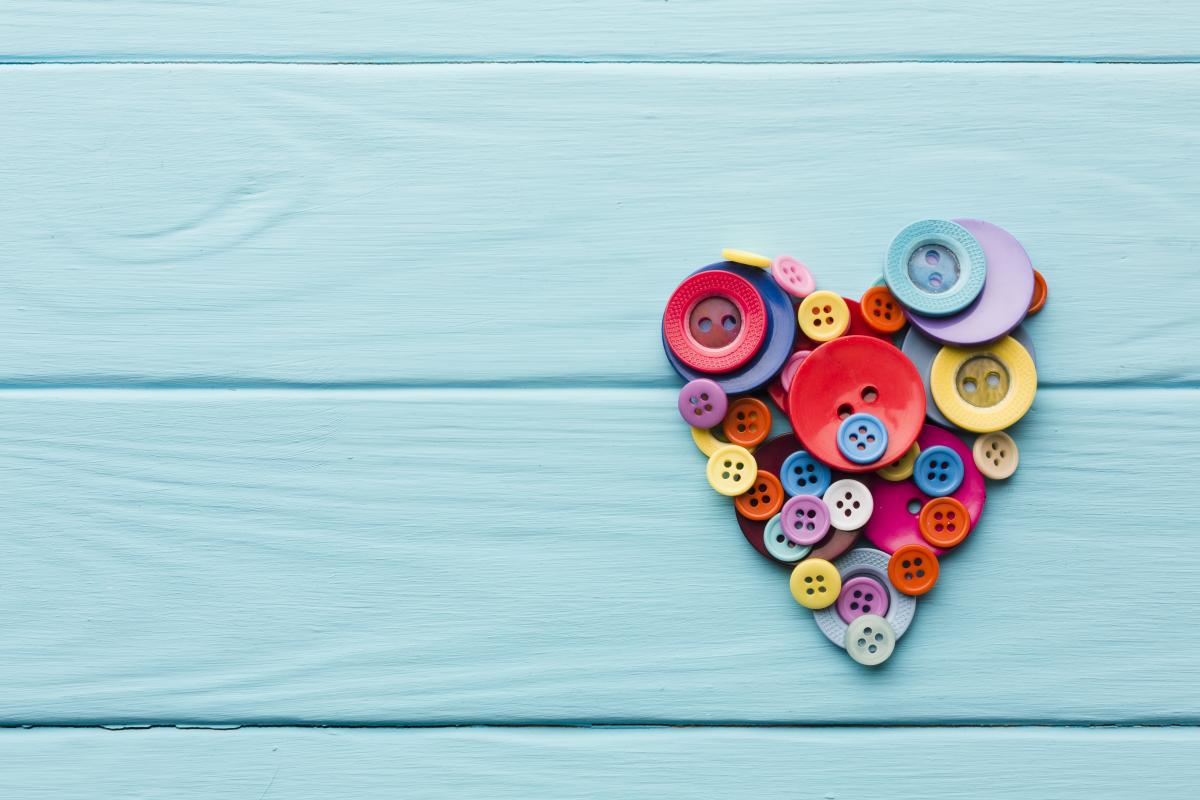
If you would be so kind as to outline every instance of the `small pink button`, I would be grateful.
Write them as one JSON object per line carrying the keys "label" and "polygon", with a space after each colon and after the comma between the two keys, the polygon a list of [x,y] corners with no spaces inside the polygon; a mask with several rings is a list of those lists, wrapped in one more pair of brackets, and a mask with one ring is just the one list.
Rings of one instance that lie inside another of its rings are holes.
{"label": "small pink button", "polygon": [[716,382],[705,378],[700,378],[689,382],[681,390],[678,402],[678,410],[685,421],[693,427],[705,429],[715,427],[721,423],[727,411],[727,395]]}
{"label": "small pink button", "polygon": [[836,606],[839,615],[844,622],[848,624],[858,617],[867,614],[882,616],[886,615],[890,603],[888,594],[880,582],[871,577],[859,575],[845,582],[839,595]]}
{"label": "small pink button", "polygon": [[811,273],[806,266],[791,256],[782,255],[775,258],[772,265],[772,275],[777,284],[792,296],[798,298],[804,298],[815,290],[815,282]]}
{"label": "small pink button", "polygon": [[785,364],[780,375],[782,386],[785,392],[789,390],[793,378],[801,363],[813,352],[809,350],[801,350],[794,353]]}

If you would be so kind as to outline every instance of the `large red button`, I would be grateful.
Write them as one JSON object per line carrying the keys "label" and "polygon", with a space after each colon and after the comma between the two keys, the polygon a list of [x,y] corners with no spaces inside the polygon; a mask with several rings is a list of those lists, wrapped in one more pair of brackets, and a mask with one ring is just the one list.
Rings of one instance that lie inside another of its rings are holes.
{"label": "large red button", "polygon": [[871,413],[887,428],[888,447],[878,463],[892,463],[910,448],[920,431],[925,417],[925,392],[919,373],[899,349],[879,339],[863,336],[844,336],[818,347],[798,368],[788,392],[788,414],[796,434],[813,456],[834,468],[848,472],[868,472],[878,464],[854,464],[842,455],[837,444],[837,433],[842,420],[851,414],[860,412]]}
{"label": "large red button", "polygon": [[686,279],[672,294],[663,317],[664,338],[673,353],[685,364],[695,370],[710,373],[729,372],[747,363],[762,345],[766,335],[767,317],[764,302],[750,282],[732,272],[712,270],[695,274]]}

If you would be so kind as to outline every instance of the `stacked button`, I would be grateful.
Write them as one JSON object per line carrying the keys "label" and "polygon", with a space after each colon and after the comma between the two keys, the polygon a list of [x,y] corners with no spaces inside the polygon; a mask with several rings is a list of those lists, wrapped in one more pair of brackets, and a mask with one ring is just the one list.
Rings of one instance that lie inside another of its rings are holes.
{"label": "stacked button", "polygon": [[[663,316],[662,340],[669,363],[686,381],[676,405],[706,463],[704,472],[711,487],[731,502],[742,534],[764,557],[791,569],[790,590],[796,601],[812,611],[821,631],[859,664],[872,667],[889,659],[914,618],[916,599],[935,589],[946,553],[963,546],[980,520],[986,498],[986,481],[1010,479],[1019,464],[1018,444],[1007,431],[1031,408],[1038,382],[1030,332],[1020,324],[1046,307],[1047,283],[1016,238],[1002,228],[976,219],[920,220],[905,227],[882,251],[883,279],[872,281],[858,301],[819,287],[811,268],[790,255],[768,256],[740,248],[722,250],[722,261],[694,271],[672,292]],[[793,432],[774,432],[786,422]],[[773,414],[767,396],[783,414]]]}

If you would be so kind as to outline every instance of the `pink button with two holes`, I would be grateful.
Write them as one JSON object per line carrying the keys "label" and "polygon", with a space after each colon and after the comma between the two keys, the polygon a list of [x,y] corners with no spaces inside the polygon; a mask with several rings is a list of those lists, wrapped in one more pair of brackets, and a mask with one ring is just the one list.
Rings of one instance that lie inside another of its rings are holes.
{"label": "pink button with two holes", "polygon": [[836,605],[837,612],[843,621],[848,624],[856,618],[865,614],[874,614],[882,617],[887,613],[890,603],[888,592],[879,581],[871,577],[861,575],[852,578],[844,583]]}

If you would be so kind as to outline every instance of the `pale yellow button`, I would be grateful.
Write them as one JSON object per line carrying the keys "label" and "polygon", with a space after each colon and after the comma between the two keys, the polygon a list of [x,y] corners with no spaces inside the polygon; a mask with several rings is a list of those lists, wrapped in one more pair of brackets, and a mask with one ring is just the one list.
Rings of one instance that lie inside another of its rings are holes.
{"label": "pale yellow button", "polygon": [[746,492],[752,487],[757,476],[757,464],[752,454],[742,446],[726,444],[716,449],[710,456],[706,471],[708,480],[713,489],[722,495],[737,496]]}
{"label": "pale yellow button", "polygon": [[877,475],[889,481],[900,481],[908,479],[913,473],[915,463],[920,451],[920,445],[915,441],[908,451],[892,464],[876,470]]}
{"label": "pale yellow button", "polygon": [[837,568],[827,560],[816,558],[809,558],[799,563],[793,570],[790,580],[791,593],[798,603],[807,608],[815,610],[823,609],[835,603],[841,590],[842,581]]}
{"label": "pale yellow button", "polygon": [[721,251],[721,255],[723,260],[765,269],[769,269],[772,264],[772,259],[766,256],[748,251],[736,249],[726,248]]}
{"label": "pale yellow button", "polygon": [[[730,443],[719,439],[713,434],[711,429],[691,427],[691,434],[694,442],[700,451],[706,456],[710,456],[720,448]],[[753,453],[757,447],[747,447],[748,452]]]}
{"label": "pale yellow button", "polygon": [[820,290],[808,295],[800,304],[797,314],[800,329],[809,339],[819,342],[829,341],[843,334],[849,325],[850,319],[849,309],[844,299],[835,293],[825,290]]}
{"label": "pale yellow button", "polygon": [[1002,431],[983,434],[976,438],[972,449],[973,459],[977,467],[985,477],[997,480],[1007,479],[1015,472],[1019,461],[1019,453],[1016,443],[1010,435]]}

